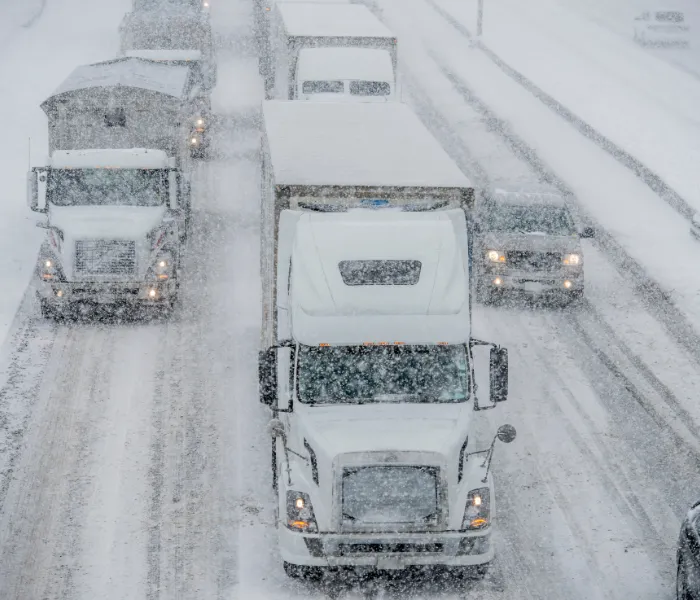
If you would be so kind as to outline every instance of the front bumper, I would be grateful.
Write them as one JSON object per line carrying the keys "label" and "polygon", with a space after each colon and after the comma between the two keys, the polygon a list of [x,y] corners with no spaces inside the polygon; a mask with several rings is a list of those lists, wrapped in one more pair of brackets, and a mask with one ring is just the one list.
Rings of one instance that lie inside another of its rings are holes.
{"label": "front bumper", "polygon": [[482,565],[493,561],[494,553],[490,529],[473,533],[445,532],[418,534],[334,534],[330,533],[308,534],[292,531],[282,526],[279,530],[280,552],[284,561],[293,565],[328,567],[362,567],[383,570],[403,569],[415,566],[439,566],[454,567]]}
{"label": "front bumper", "polygon": [[521,271],[502,269],[496,269],[482,273],[480,284],[483,290],[490,290],[494,292],[503,292],[508,291],[522,293],[535,296],[568,293],[582,293],[584,289],[584,279],[582,271],[575,272],[562,270],[551,272],[543,272]]}
{"label": "front bumper", "polygon": [[161,304],[171,301],[177,294],[177,281],[172,278],[163,282],[125,282],[121,283],[109,282],[48,282],[40,281],[37,291],[38,296],[58,309],[73,303],[108,304],[124,303],[133,304]]}

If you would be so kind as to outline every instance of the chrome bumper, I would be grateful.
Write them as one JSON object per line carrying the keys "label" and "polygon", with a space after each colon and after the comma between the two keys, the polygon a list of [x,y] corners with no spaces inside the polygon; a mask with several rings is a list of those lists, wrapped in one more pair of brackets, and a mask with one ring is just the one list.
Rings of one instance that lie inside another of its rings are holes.
{"label": "chrome bumper", "polygon": [[164,282],[125,282],[121,283],[75,282],[40,282],[37,291],[39,297],[49,302],[58,309],[71,303],[111,304],[118,303],[141,304],[157,304],[168,301],[176,295],[177,283],[175,279],[170,279]]}

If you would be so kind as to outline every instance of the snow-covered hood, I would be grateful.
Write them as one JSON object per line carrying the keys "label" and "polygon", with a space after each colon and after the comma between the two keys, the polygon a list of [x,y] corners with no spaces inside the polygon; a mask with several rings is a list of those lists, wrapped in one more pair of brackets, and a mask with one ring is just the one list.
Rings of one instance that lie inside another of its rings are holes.
{"label": "snow-covered hood", "polygon": [[[62,239],[58,247],[53,249],[59,256],[65,275],[69,281],[75,280],[75,262],[76,242],[94,240],[117,241],[135,241],[136,276],[141,278],[150,265],[151,243],[146,236],[162,223],[167,210],[166,206],[150,207],[120,206],[99,206],[59,207],[51,205],[49,209],[48,224],[62,232]],[[134,276],[123,276],[116,279],[129,279]]]}
{"label": "snow-covered hood", "polygon": [[138,240],[144,238],[151,231],[161,223],[167,210],[165,206],[149,207],[123,206],[97,206],[59,207],[51,205],[49,211],[49,224],[63,231],[65,242],[68,238],[81,239],[119,239]]}
{"label": "snow-covered hood", "polygon": [[328,462],[343,454],[381,451],[404,452],[426,452],[441,454],[447,463],[463,443],[467,435],[472,409],[471,402],[454,404],[373,404],[344,406],[304,407],[300,413],[304,435],[317,454],[322,453]]}
{"label": "snow-covered hood", "polygon": [[486,248],[501,251],[510,251],[559,252],[564,253],[581,252],[580,238],[578,234],[566,236],[560,235],[550,235],[543,233],[519,233],[487,232],[483,238],[483,244]]}

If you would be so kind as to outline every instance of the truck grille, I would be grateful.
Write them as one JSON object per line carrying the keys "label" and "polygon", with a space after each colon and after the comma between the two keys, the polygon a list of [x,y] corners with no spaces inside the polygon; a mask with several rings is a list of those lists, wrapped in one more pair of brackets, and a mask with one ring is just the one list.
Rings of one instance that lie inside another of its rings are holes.
{"label": "truck grille", "polygon": [[562,253],[521,251],[508,251],[506,254],[506,265],[512,268],[533,271],[553,271],[561,268],[562,262]]}
{"label": "truck grille", "polygon": [[109,240],[82,240],[76,241],[75,262],[75,269],[76,273],[91,275],[126,275],[135,273],[136,261],[135,241]]}
{"label": "truck grille", "polygon": [[371,531],[376,532],[399,531],[412,531],[416,532],[434,529],[438,525],[440,506],[438,485],[440,469],[436,467],[405,465],[378,465],[343,469],[341,490],[342,496],[342,530],[347,531]]}
{"label": "truck grille", "polygon": [[392,553],[443,553],[443,544],[438,543],[355,543],[353,544],[339,544],[337,548],[337,556],[344,556],[356,554],[375,553],[379,554]]}

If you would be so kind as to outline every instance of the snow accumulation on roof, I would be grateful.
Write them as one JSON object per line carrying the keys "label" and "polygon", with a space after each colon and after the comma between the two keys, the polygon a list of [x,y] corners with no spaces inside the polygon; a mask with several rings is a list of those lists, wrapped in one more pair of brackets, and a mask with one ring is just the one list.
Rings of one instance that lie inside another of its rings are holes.
{"label": "snow accumulation on roof", "polygon": [[264,122],[276,185],[351,186],[444,187],[472,188],[471,183],[408,106],[399,102],[387,103],[354,103],[268,101],[263,103]]}
{"label": "snow accumulation on roof", "polygon": [[153,50],[133,49],[126,52],[127,57],[144,59],[156,62],[177,62],[200,61],[202,58],[202,51],[193,49],[183,50],[159,49]]}
{"label": "snow accumulation on roof", "polygon": [[[361,341],[383,341],[412,343],[465,342],[469,335],[468,277],[466,271],[466,223],[462,210],[413,213],[360,209],[344,213],[306,213],[301,217],[296,230],[292,262],[303,267],[292,269],[292,303],[295,337],[303,343],[349,343]],[[340,270],[345,260],[362,266],[362,261],[409,261],[419,273],[417,281],[384,285],[348,284]]]}
{"label": "snow accumulation on roof", "polygon": [[299,52],[298,65],[298,76],[300,81],[353,80],[394,82],[394,75],[391,58],[388,50],[369,48],[321,47],[303,49]]}
{"label": "snow accumulation on roof", "polygon": [[183,95],[189,74],[188,68],[184,66],[166,65],[138,58],[123,58],[109,61],[80,66],[76,68],[51,96],[53,97],[70,92],[99,87],[129,87],[143,89],[179,98]]}
{"label": "snow accumulation on roof", "polygon": [[521,189],[511,188],[508,189],[496,188],[488,192],[488,196],[495,201],[511,204],[524,205],[540,205],[544,204],[548,205],[561,206],[565,205],[565,200],[561,193],[553,189],[539,189],[536,187],[526,188]]}
{"label": "snow accumulation on roof", "polygon": [[51,167],[56,168],[117,168],[160,169],[169,167],[169,160],[167,154],[162,150],[142,149],[135,148],[133,149],[112,149],[55,151],[51,157]]}
{"label": "snow accumulation on roof", "polygon": [[276,5],[283,22],[285,31],[289,36],[302,37],[353,37],[394,38],[393,33],[373,15],[365,5],[339,3],[335,4],[327,4],[316,2],[298,2],[286,3],[282,2]]}

